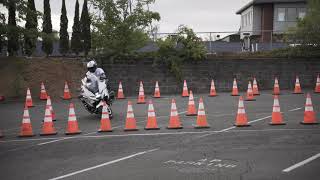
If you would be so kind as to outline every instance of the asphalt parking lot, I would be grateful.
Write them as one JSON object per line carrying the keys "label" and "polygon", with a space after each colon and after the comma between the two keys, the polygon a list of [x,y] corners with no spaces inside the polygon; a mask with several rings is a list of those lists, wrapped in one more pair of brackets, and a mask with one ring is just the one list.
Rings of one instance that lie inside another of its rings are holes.
{"label": "asphalt parking lot", "polygon": [[[90,179],[94,180],[103,179],[128,179],[133,180],[148,179],[152,180],[169,179],[182,179],[239,180],[246,179],[273,180],[278,179],[285,180],[320,179],[320,125],[302,125],[305,101],[305,94],[294,95],[289,91],[282,91],[280,98],[280,104],[284,119],[287,124],[283,126],[270,126],[273,98],[270,91],[262,91],[260,96],[256,96],[256,101],[244,103],[251,127],[233,127],[239,98],[230,96],[230,93],[219,93],[217,97],[210,97],[206,94],[194,94],[197,106],[199,98],[203,96],[208,123],[212,126],[208,129],[193,129],[197,117],[185,115],[189,98],[183,98],[179,96],[164,96],[159,99],[153,99],[156,114],[160,130],[143,130],[147,119],[147,104],[136,104],[136,97],[116,101],[113,106],[114,116],[112,120],[113,132],[107,133],[97,133],[100,121],[100,117],[96,115],[91,115],[86,112],[78,100],[74,99],[76,115],[82,134],[74,136],[64,136],[67,124],[69,100],[53,99],[53,108],[57,117],[55,124],[58,134],[54,136],[39,136],[45,109],[45,101],[35,101],[35,107],[30,109],[30,113],[33,130],[38,136],[27,138],[17,138],[22,119],[24,102],[10,101],[0,103],[0,127],[5,137],[0,140],[0,159],[1,179],[19,180],[24,179],[40,180],[45,179]],[[183,125],[183,129],[175,130],[166,129],[169,119],[171,98],[176,98],[178,111]],[[123,132],[128,100],[133,100],[133,107],[139,130],[134,132]],[[320,120],[320,95],[311,93],[314,109],[317,114],[317,119]]]}

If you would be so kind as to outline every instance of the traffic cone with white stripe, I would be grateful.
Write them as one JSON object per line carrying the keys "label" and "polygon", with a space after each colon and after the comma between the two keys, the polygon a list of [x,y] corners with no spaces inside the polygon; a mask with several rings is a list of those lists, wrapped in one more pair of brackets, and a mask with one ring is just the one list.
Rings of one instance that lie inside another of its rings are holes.
{"label": "traffic cone with white stripe", "polygon": [[46,100],[48,95],[47,94],[45,87],[43,82],[41,82],[41,87],[40,96],[40,100]]}
{"label": "traffic cone with white stripe", "polygon": [[98,132],[112,132],[112,128],[111,123],[109,116],[108,110],[108,106],[105,101],[104,103],[103,101],[102,116],[101,114],[100,129],[99,128]]}
{"label": "traffic cone with white stripe", "polygon": [[117,97],[117,99],[125,99],[124,93],[123,90],[122,83],[120,80],[119,85]]}
{"label": "traffic cone with white stripe", "polygon": [[189,97],[188,89],[186,80],[184,80],[183,87],[182,97]]}
{"label": "traffic cone with white stripe", "polygon": [[242,95],[241,97],[240,95],[238,107],[238,111],[237,113],[235,126],[240,127],[247,126],[251,126],[248,123],[247,115],[246,115],[243,99]]}
{"label": "traffic cone with white stripe", "polygon": [[274,95],[274,101],[273,106],[272,119],[270,123],[268,124],[273,125],[284,125],[287,124],[283,122],[283,118],[281,112],[279,103],[279,99],[278,95]]}
{"label": "traffic cone with white stripe", "polygon": [[125,127],[124,131],[137,131],[138,129],[137,130],[136,120],[134,116],[134,114],[131,101],[128,101],[127,115],[126,120]]}
{"label": "traffic cone with white stripe", "polygon": [[47,107],[46,105],[45,116],[42,126],[42,131],[40,135],[42,136],[47,135],[56,135],[57,133],[55,127],[54,129],[54,124],[53,124],[51,111],[48,105]]}
{"label": "traffic cone with white stripe", "polygon": [[198,113],[197,120],[196,119],[196,124],[195,128],[210,128],[210,126],[208,125],[206,116],[204,106],[203,100],[201,97],[199,101]]}
{"label": "traffic cone with white stripe", "polygon": [[168,129],[181,129],[183,128],[180,121],[179,115],[177,110],[176,103],[175,99],[172,99],[171,107],[171,111],[170,115],[169,124],[167,128]]}
{"label": "traffic cone with white stripe", "polygon": [[30,107],[34,107],[31,95],[30,89],[28,87],[27,92],[25,106],[27,106],[29,108]]}
{"label": "traffic cone with white stripe", "polygon": [[275,77],[274,86],[273,95],[280,95],[280,91],[279,82],[277,77]]}
{"label": "traffic cone with white stripe", "polygon": [[234,78],[232,91],[231,96],[239,96],[239,94],[237,84],[236,78]]}
{"label": "traffic cone with white stripe", "polygon": [[315,91],[313,92],[317,93],[320,93],[320,77],[318,73],[316,84]]}
{"label": "traffic cone with white stripe", "polygon": [[295,86],[293,94],[302,94],[301,87],[300,83],[299,78],[297,75],[296,78]]}
{"label": "traffic cone with white stripe", "polygon": [[258,86],[256,78],[254,76],[253,83],[253,95],[260,95]]}
{"label": "traffic cone with white stripe", "polygon": [[56,121],[55,111],[54,113],[51,101],[51,97],[49,96],[47,96],[47,102],[46,106],[49,106],[50,110],[51,110],[52,118],[53,121]]}
{"label": "traffic cone with white stripe", "polygon": [[65,81],[64,92],[63,99],[65,100],[69,100],[73,97],[71,97],[70,89],[69,89],[67,81]]}
{"label": "traffic cone with white stripe", "polygon": [[189,97],[188,106],[188,110],[186,114],[188,116],[196,116],[197,114],[196,110],[195,103],[192,91],[190,89]]}
{"label": "traffic cone with white stripe", "polygon": [[19,137],[30,137],[34,136],[31,123],[29,113],[28,107],[26,106],[25,105],[23,117],[21,128],[21,129]]}
{"label": "traffic cone with white stripe", "polygon": [[246,99],[244,100],[249,101],[255,101],[252,88],[251,81],[249,81],[248,86],[246,97]]}
{"label": "traffic cone with white stripe", "polygon": [[160,87],[159,89],[158,81],[156,81],[155,90],[154,94],[154,98],[160,98],[161,97],[160,92]]}
{"label": "traffic cone with white stripe", "polygon": [[80,134],[81,132],[79,128],[75,112],[74,104],[72,103],[70,103],[69,107],[69,111],[68,122],[67,129],[65,133],[67,135],[69,135]]}
{"label": "traffic cone with white stripe", "polygon": [[145,129],[148,130],[156,130],[161,129],[158,126],[155,113],[154,107],[152,101],[153,100],[149,100],[148,112],[147,123]]}
{"label": "traffic cone with white stripe", "polygon": [[311,97],[309,93],[307,95],[306,102],[305,106],[304,119],[301,123],[301,124],[310,125],[314,124],[318,124],[318,122],[316,120],[316,115],[313,108]]}
{"label": "traffic cone with white stripe", "polygon": [[212,79],[210,88],[210,92],[209,96],[212,97],[217,96],[217,93],[216,92],[214,80]]}
{"label": "traffic cone with white stripe", "polygon": [[145,104],[146,103],[145,100],[144,90],[142,81],[140,81],[139,94],[137,104]]}

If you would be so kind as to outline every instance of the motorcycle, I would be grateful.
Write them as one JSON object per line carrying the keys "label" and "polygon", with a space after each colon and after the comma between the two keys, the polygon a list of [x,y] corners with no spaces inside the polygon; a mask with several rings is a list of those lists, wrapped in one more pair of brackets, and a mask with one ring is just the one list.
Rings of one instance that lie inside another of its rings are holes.
{"label": "motorcycle", "polygon": [[95,82],[91,79],[87,77],[86,77],[81,80],[81,82],[82,82],[80,95],[79,96],[80,101],[82,102],[85,108],[89,113],[94,114],[100,114],[102,113],[103,103],[104,101],[108,105],[107,108],[110,120],[113,116],[111,107],[114,99],[114,92],[110,90],[108,83],[108,79],[101,79],[96,81],[98,84],[98,88],[99,90],[95,93],[93,93],[92,86]]}

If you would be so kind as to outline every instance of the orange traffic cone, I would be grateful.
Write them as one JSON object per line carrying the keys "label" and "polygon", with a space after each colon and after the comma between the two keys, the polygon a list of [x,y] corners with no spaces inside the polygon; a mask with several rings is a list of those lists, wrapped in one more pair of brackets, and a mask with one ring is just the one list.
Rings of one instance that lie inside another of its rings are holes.
{"label": "orange traffic cone", "polygon": [[50,110],[51,110],[52,118],[53,121],[56,121],[55,111],[54,113],[51,101],[51,97],[49,96],[47,96],[47,102],[46,106],[49,106]]}
{"label": "orange traffic cone", "polygon": [[274,86],[273,95],[280,95],[280,89],[278,79],[279,78],[275,77]]}
{"label": "orange traffic cone", "polygon": [[73,103],[70,103],[69,110],[69,115],[68,120],[67,131],[64,133],[67,135],[79,134],[82,132],[79,129],[79,128],[75,112],[74,105]]}
{"label": "orange traffic cone", "polygon": [[125,99],[125,97],[123,91],[122,83],[120,80],[119,85],[117,97],[117,99]]}
{"label": "orange traffic cone", "polygon": [[25,105],[23,117],[21,128],[21,129],[19,137],[30,137],[34,136],[31,123],[29,113],[27,105],[26,107]]}
{"label": "orange traffic cone", "polygon": [[248,123],[247,116],[245,110],[243,99],[242,95],[241,97],[240,95],[238,107],[238,111],[237,113],[235,126],[240,127],[247,126],[251,126]]}
{"label": "orange traffic cone", "polygon": [[192,91],[190,89],[189,99],[188,106],[188,110],[186,114],[188,116],[196,116],[197,114],[194,99]]}
{"label": "orange traffic cone", "polygon": [[64,92],[63,99],[66,100],[70,100],[72,98],[71,95],[68,85],[67,81],[65,81]]}
{"label": "orange traffic cone", "polygon": [[140,81],[139,94],[137,103],[140,104],[145,104],[146,103],[145,100],[144,90],[142,81]]}
{"label": "orange traffic cone", "polygon": [[198,113],[197,120],[196,119],[196,124],[195,128],[210,128],[210,126],[208,125],[206,116],[204,108],[203,100],[201,97],[199,101]]}
{"label": "orange traffic cone", "polygon": [[147,123],[145,129],[148,130],[156,130],[160,129],[157,124],[156,116],[155,114],[154,107],[152,101],[153,100],[149,100],[148,113]]}
{"label": "orange traffic cone", "polygon": [[160,87],[159,89],[158,81],[156,81],[155,90],[154,94],[154,98],[160,98],[161,97],[160,92]]}
{"label": "orange traffic cone", "polygon": [[248,86],[246,98],[245,100],[248,101],[255,101],[252,88],[251,81],[249,81]]}
{"label": "orange traffic cone", "polygon": [[28,87],[27,92],[25,106],[27,106],[29,108],[30,107],[34,107],[31,95],[30,90]]}
{"label": "orange traffic cone", "polygon": [[307,95],[305,107],[304,118],[303,122],[301,122],[301,124],[310,125],[315,124],[319,124],[316,121],[316,115],[313,109],[313,107],[311,97],[309,93]]}
{"label": "orange traffic cone", "polygon": [[101,122],[100,129],[99,128],[98,132],[112,132],[112,128],[111,123],[109,116],[108,109],[107,111],[108,105],[104,102],[103,101],[103,106],[101,118],[100,124]]}
{"label": "orange traffic cone", "polygon": [[189,96],[188,91],[187,83],[185,79],[184,81],[183,88],[182,97],[188,97]]}
{"label": "orange traffic cone", "polygon": [[50,106],[46,106],[45,115],[44,121],[42,127],[42,131],[40,135],[42,136],[47,135],[56,135],[57,133],[54,127],[54,124],[53,124],[51,111],[49,107]]}
{"label": "orange traffic cone", "polygon": [[270,123],[270,125],[285,125],[284,121],[283,123],[283,118],[280,110],[279,99],[278,95],[274,95],[274,101],[273,106],[272,119]]}
{"label": "orange traffic cone", "polygon": [[297,75],[296,78],[295,86],[293,94],[302,94],[300,83],[299,78]]}
{"label": "orange traffic cone", "polygon": [[256,78],[254,76],[253,85],[253,95],[260,95],[258,87]]}
{"label": "orange traffic cone", "polygon": [[218,95],[217,94],[216,92],[214,80],[212,80],[211,83],[210,92],[209,96],[213,97]]}
{"label": "orange traffic cone", "polygon": [[128,101],[127,115],[126,120],[125,129],[123,130],[128,131],[136,131],[138,130],[136,124],[136,120],[134,116],[132,105],[131,101]]}
{"label": "orange traffic cone", "polygon": [[316,93],[320,93],[320,78],[318,74],[317,78],[315,90],[314,92]]}
{"label": "orange traffic cone", "polygon": [[41,82],[41,87],[40,96],[40,100],[46,100],[48,95],[47,94],[45,87],[43,82]]}
{"label": "orange traffic cone", "polygon": [[175,99],[172,99],[171,108],[170,118],[168,127],[166,128],[169,129],[181,129],[183,128],[181,124],[177,109]]}
{"label": "orange traffic cone", "polygon": [[237,84],[236,78],[234,78],[232,92],[231,96],[239,96],[239,94]]}

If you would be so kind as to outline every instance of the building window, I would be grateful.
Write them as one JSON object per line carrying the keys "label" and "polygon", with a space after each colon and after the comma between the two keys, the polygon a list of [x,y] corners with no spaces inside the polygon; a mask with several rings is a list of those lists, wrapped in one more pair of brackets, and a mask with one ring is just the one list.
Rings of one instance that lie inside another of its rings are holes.
{"label": "building window", "polygon": [[277,20],[280,21],[285,21],[286,13],[286,9],[284,8],[279,8],[277,9],[278,15],[278,16]]}
{"label": "building window", "polygon": [[287,11],[288,12],[287,15],[287,21],[297,21],[297,16],[298,18],[297,13],[297,8],[288,8]]}
{"label": "building window", "polygon": [[303,19],[305,17],[306,13],[306,8],[298,8],[298,17],[299,19]]}

